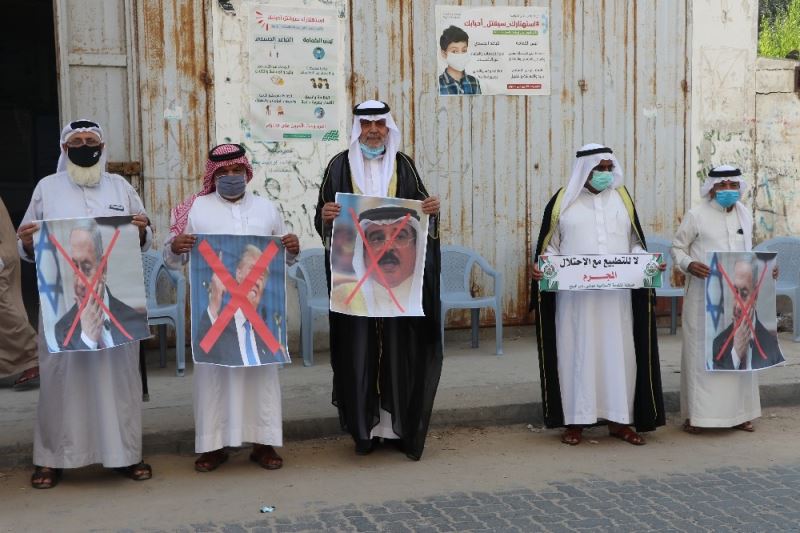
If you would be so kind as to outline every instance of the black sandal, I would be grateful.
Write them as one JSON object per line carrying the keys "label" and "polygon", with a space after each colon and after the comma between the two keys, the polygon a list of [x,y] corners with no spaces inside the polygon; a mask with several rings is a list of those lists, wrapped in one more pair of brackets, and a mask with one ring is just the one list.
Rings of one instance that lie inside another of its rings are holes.
{"label": "black sandal", "polygon": [[140,461],[139,463],[125,467],[114,468],[114,471],[119,473],[132,480],[137,481],[142,481],[151,479],[152,475],[152,469],[150,465]]}
{"label": "black sandal", "polygon": [[49,489],[55,487],[60,481],[63,469],[46,467],[36,466],[34,472],[31,477],[31,486],[36,489]]}

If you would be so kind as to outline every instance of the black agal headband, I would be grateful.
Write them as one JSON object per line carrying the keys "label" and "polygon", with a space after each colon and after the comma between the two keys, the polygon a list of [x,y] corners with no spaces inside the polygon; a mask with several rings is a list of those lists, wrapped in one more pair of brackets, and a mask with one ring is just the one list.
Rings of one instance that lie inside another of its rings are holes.
{"label": "black agal headband", "polygon": [[383,107],[377,108],[359,108],[358,105],[353,108],[353,114],[357,116],[378,115],[385,114],[390,112],[389,105],[382,101]]}
{"label": "black agal headband", "polygon": [[366,220],[370,220],[374,221],[379,220],[396,220],[404,217],[408,215],[418,220],[420,219],[419,215],[415,210],[399,206],[385,206],[383,207],[373,208],[364,211],[359,214],[359,222]]}
{"label": "black agal headband", "polygon": [[589,149],[591,150],[577,151],[576,154],[576,158],[578,158],[597,154],[606,153],[612,154],[613,152],[611,148],[605,147],[599,147],[601,148]]}
{"label": "black agal headband", "polygon": [[741,176],[742,174],[740,169],[721,170],[713,169],[708,173],[708,177],[713,178],[734,177]]}
{"label": "black agal headband", "polygon": [[99,128],[99,125],[93,122],[86,120],[80,120],[78,121],[71,122],[69,126],[73,130],[84,128]]}
{"label": "black agal headband", "polygon": [[[238,144],[230,143],[228,144],[219,145],[209,150],[208,159],[214,162],[219,162],[231,160],[239,158],[246,154],[245,148]],[[237,148],[231,152],[215,153],[216,150],[223,146],[233,146]]]}

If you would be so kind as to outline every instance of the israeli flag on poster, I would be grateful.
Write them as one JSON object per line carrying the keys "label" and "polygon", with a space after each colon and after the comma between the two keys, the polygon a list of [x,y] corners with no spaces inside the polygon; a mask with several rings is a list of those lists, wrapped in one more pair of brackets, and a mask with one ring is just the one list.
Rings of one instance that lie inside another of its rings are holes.
{"label": "israeli flag on poster", "polygon": [[[47,222],[41,222],[41,227],[34,247],[38,265],[37,274],[40,297],[40,306],[43,323],[55,323],[59,317],[65,313],[65,306],[61,273],[56,248],[50,240],[50,233]],[[48,346],[57,346],[54,328],[44,328],[44,333]]]}

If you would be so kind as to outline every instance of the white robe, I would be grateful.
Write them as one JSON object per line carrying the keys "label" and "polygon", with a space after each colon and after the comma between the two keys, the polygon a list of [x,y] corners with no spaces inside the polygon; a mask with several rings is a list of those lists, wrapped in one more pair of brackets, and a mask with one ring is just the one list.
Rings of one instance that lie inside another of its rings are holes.
{"label": "white robe", "polygon": [[[683,337],[681,368],[681,411],[683,419],[689,419],[692,425],[700,427],[730,427],[760,417],[761,411],[757,376],[755,372],[713,372],[705,370],[705,281],[687,274],[682,323]],[[735,209],[727,212],[715,201],[705,200],[687,213],[675,236],[671,252],[676,264],[685,273],[692,260],[707,264],[707,251],[746,251],[744,237],[739,231],[741,226]]]}
{"label": "white robe", "polygon": [[[556,321],[559,382],[565,425],[593,424],[602,419],[623,424],[632,424],[636,374],[636,364],[633,334],[631,295],[630,290],[599,290],[595,291],[559,291],[556,298]],[[589,254],[644,253],[620,195],[612,188],[595,195],[584,188],[575,201],[560,214],[558,225],[546,250],[546,254]]]}
{"label": "white robe", "polygon": [[[282,426],[281,395],[277,365],[268,365],[253,367],[226,367],[210,364],[195,364],[193,373],[194,415],[196,431],[195,449],[198,454],[213,451],[227,446],[236,447],[248,442],[282,447]],[[184,233],[256,235],[269,236],[286,234],[286,228],[280,213],[271,201],[247,192],[243,198],[234,203],[223,199],[215,193],[197,197],[191,208]],[[164,246],[165,262],[175,269],[188,260],[188,254],[176,255],[171,252],[171,238]]]}
{"label": "white robe", "polygon": [[[35,431],[33,460],[35,465],[57,468],[74,468],[96,463],[109,467],[121,467],[138,463],[142,458],[141,420],[142,392],[139,368],[139,343],[135,342],[94,352],[78,351],[52,354],[48,352],[40,317],[38,340],[38,348],[41,382]],[[84,217],[114,216],[144,213],[143,204],[132,186],[121,176],[104,173],[97,187],[81,187],[74,184],[64,171],[41,179],[36,187],[22,224],[37,220]],[[152,235],[149,227],[143,250],[150,247]],[[19,243],[21,257],[31,262],[22,249]]]}

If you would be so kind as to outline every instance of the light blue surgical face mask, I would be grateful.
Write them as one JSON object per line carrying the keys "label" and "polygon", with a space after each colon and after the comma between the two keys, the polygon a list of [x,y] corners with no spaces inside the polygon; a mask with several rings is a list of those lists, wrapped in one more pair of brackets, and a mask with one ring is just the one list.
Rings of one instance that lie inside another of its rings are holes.
{"label": "light blue surgical face mask", "polygon": [[741,195],[739,190],[720,190],[715,193],[715,199],[719,204],[721,206],[726,209],[732,206],[740,199]]}
{"label": "light blue surgical face mask", "polygon": [[375,148],[370,147],[364,144],[359,142],[360,148],[363,154],[366,159],[374,159],[380,156],[384,153],[386,149],[385,145]]}
{"label": "light blue surgical face mask", "polygon": [[592,172],[592,176],[589,182],[592,188],[598,191],[602,191],[609,187],[609,186],[613,181],[614,177],[612,171],[600,171],[596,170]]}
{"label": "light blue surgical face mask", "polygon": [[235,175],[223,175],[218,177],[216,183],[216,189],[219,195],[227,199],[236,199],[244,194],[246,187],[246,176],[243,174],[239,174]]}

